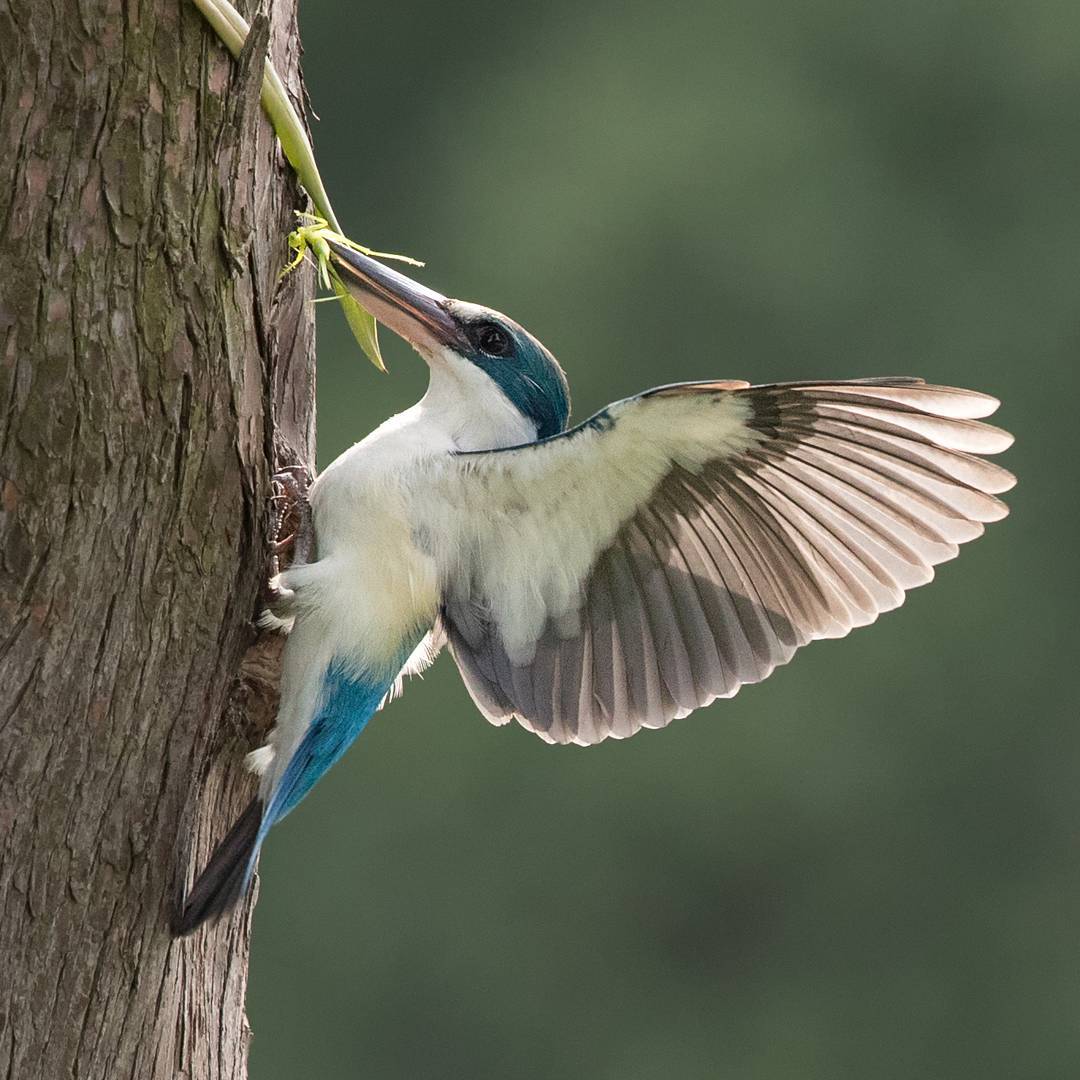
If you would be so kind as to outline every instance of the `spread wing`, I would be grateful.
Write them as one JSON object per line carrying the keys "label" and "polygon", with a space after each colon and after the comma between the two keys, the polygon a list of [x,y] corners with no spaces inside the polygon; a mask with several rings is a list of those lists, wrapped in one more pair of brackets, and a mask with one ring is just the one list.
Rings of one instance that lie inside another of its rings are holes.
{"label": "spread wing", "polygon": [[616,404],[563,435],[519,448],[457,455],[445,466],[440,489],[446,501],[435,546],[446,569],[443,619],[451,650],[477,706],[495,724],[514,718],[549,742],[589,744],[656,727],[765,677],[800,646],[816,638],[839,637],[903,602],[905,591],[932,579],[934,567],[1008,511],[995,496],[1013,486],[1011,474],[975,455],[1002,452],[1013,441],[1007,433],[978,421],[999,404],[983,394],[894,378],[877,380],[763,385],[719,382],[666,386]]}

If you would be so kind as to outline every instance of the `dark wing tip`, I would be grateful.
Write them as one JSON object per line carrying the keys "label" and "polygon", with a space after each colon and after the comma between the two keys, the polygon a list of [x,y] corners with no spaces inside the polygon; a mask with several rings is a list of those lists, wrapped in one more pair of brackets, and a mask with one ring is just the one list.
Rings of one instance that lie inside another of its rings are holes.
{"label": "dark wing tip", "polygon": [[216,918],[235,905],[244,893],[249,882],[263,813],[263,802],[256,797],[249,805],[214,851],[207,865],[183,900],[181,908],[173,917],[171,926],[173,937],[183,937],[191,933],[206,921]]}

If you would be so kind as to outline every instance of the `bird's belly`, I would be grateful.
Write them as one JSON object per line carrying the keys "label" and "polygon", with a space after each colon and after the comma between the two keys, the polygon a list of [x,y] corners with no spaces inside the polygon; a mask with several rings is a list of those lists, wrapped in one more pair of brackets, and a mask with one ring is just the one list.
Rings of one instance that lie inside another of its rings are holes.
{"label": "bird's belly", "polygon": [[322,624],[332,655],[345,659],[361,670],[377,671],[396,664],[404,647],[410,652],[417,639],[432,626],[439,606],[435,561],[416,546],[409,521],[401,501],[385,490],[368,492],[353,491],[347,505],[335,501],[330,509],[316,503],[314,522],[318,553],[318,578],[302,605],[302,611]]}

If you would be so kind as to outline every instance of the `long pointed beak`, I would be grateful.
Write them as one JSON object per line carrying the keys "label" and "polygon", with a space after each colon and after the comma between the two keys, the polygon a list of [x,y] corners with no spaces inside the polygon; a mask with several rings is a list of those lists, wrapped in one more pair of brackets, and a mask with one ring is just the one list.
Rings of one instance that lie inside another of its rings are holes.
{"label": "long pointed beak", "polygon": [[332,257],[349,292],[381,323],[426,355],[445,346],[460,352],[468,343],[458,323],[450,313],[447,298],[373,259],[328,239]]}

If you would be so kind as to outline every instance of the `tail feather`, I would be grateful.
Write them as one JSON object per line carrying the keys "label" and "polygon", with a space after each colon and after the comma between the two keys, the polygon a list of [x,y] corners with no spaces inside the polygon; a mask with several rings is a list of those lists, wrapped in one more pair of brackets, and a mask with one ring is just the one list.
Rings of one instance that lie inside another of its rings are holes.
{"label": "tail feather", "polygon": [[189,934],[205,921],[215,918],[231,908],[244,894],[251,879],[255,856],[260,839],[260,827],[263,815],[262,799],[255,798],[215,849],[208,863],[184,899],[182,910],[173,921],[173,935],[179,937]]}

